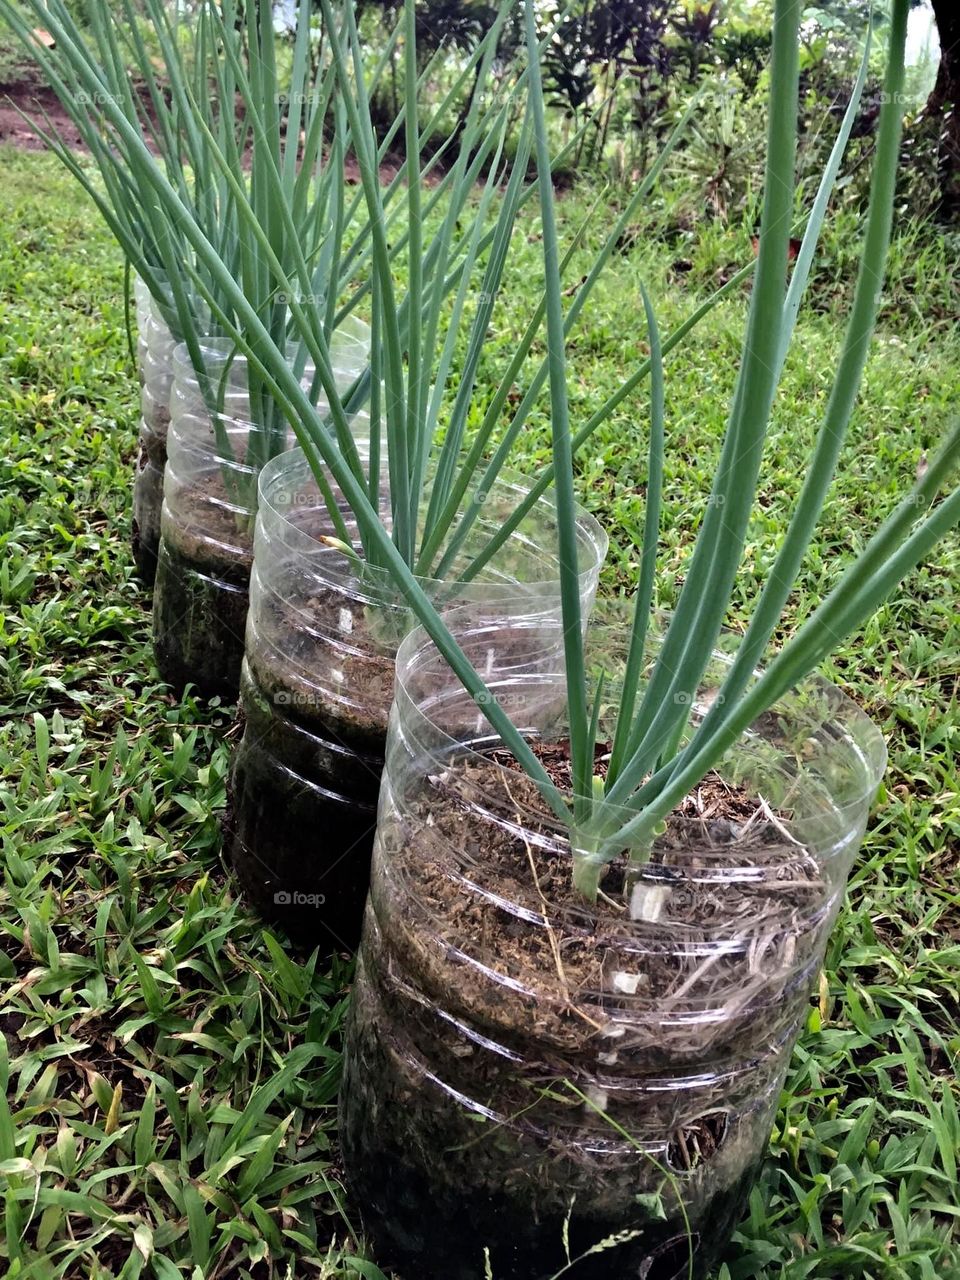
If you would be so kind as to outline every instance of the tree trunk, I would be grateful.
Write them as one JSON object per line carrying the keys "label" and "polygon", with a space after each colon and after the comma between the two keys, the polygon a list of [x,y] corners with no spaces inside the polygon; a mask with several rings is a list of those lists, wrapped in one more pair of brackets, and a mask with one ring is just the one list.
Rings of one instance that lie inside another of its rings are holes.
{"label": "tree trunk", "polygon": [[960,211],[960,7],[955,0],[931,0],[941,48],[941,54],[937,80],[928,100],[923,115],[926,122],[937,127],[939,145],[938,170],[942,213],[956,216]]}

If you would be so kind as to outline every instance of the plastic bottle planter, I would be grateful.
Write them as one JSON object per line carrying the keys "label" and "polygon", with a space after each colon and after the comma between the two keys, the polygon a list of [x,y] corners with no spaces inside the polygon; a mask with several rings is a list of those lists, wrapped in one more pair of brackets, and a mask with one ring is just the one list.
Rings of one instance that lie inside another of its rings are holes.
{"label": "plastic bottle planter", "polygon": [[[244,893],[264,917],[281,922],[291,935],[309,944],[352,950],[357,944],[367,886],[388,717],[392,701],[396,647],[409,622],[407,611],[392,585],[378,573],[358,578],[354,562],[317,540],[329,529],[329,516],[302,453],[291,453],[273,460],[262,472],[241,701],[246,727],[233,762],[230,816],[226,825],[226,844]],[[474,609],[496,609],[531,626],[560,610],[553,507],[543,500],[478,582],[457,587],[455,572],[447,584],[426,583],[433,595],[472,600]],[[591,608],[607,541],[598,524],[584,512],[580,519],[583,613]],[[493,486],[475,537],[498,526],[526,490],[512,480]]]}
{"label": "plastic bottle planter", "polygon": [[148,586],[154,582],[159,543],[164,469],[166,458],[170,392],[173,378],[173,354],[176,344],[143,282],[135,278],[135,292],[138,328],[138,355],[142,411],[138,439],[138,456],[133,495],[132,547],[135,564],[142,579]]}
{"label": "plastic bottle planter", "polygon": [[[631,864],[629,849],[607,870],[595,908],[572,893],[569,841],[525,777],[489,751],[489,732],[420,631],[401,646],[363,941],[347,1036],[340,1129],[346,1172],[382,1265],[425,1280],[484,1280],[486,1248],[496,1280],[545,1280],[566,1267],[569,1241],[572,1280],[704,1278],[740,1215],[767,1143],[782,1083],[885,759],[881,736],[857,708],[826,683],[811,682],[755,725],[720,769],[678,808],[644,860]],[[516,707],[515,722],[549,744],[563,738],[540,649],[531,646],[529,671],[517,670],[518,636],[482,626],[460,636],[470,653],[485,660],[494,692]]]}
{"label": "plastic bottle planter", "polygon": [[134,274],[133,279],[135,316],[137,325],[137,364],[139,384],[142,389],[145,380],[144,367],[146,348],[146,338],[145,329],[151,303],[151,295],[144,281]]}
{"label": "plastic bottle planter", "polygon": [[[264,460],[295,442],[291,431],[268,432],[251,420],[246,385],[246,361],[231,357],[229,343],[214,339],[204,349],[210,381],[220,395],[220,377],[227,371],[221,412],[210,414],[184,345],[176,349],[157,574],[154,598],[154,645],[157,664],[163,678],[180,691],[191,683],[201,695],[234,699],[238,694],[252,552],[258,471]],[[346,391],[366,364],[368,346],[352,334],[341,334],[334,353],[342,391]]]}

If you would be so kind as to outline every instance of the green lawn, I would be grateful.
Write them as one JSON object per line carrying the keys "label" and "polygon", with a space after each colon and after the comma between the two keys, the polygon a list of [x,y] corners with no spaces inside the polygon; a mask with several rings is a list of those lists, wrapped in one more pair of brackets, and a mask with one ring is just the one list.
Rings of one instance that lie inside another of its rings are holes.
{"label": "green lawn", "polygon": [[[219,861],[217,825],[231,740],[232,708],[176,702],[152,669],[147,610],[128,555],[128,518],[138,394],[123,327],[123,264],[106,231],[50,157],[2,153],[0,191],[0,694],[4,884],[0,892],[1,1054],[9,1108],[0,1107],[0,1175],[6,1203],[0,1256],[10,1277],[375,1277],[339,1183],[335,1130],[339,1031],[351,974],[347,962],[292,955],[243,909]],[[960,618],[960,554],[955,537],[834,660],[829,670],[886,731],[892,762],[829,954],[829,966],[795,1062],[765,1167],[722,1273],[726,1280],[960,1277],[958,1058],[960,1051]],[[956,301],[949,248],[906,227],[856,419],[819,540],[791,609],[797,617],[828,590],[847,554],[892,505],[960,401],[960,341],[950,325]],[[580,419],[645,351],[638,280],[650,282],[668,331],[750,247],[747,233],[675,228],[651,213],[588,309],[573,351],[573,412]],[[747,600],[770,563],[828,388],[856,236],[849,218],[832,237],[784,379],[737,601]],[[670,605],[707,496],[744,316],[742,293],[718,310],[668,364],[669,461],[660,601]],[[604,581],[611,592],[632,582],[642,521],[645,401],[642,395],[588,446],[581,460],[582,498],[607,524],[613,544]],[[526,214],[506,293],[520,302],[538,253],[536,217]],[[520,467],[535,467],[548,449],[544,427],[525,433]],[[508,350],[523,313],[519,305],[498,322],[492,358]],[[567,231],[588,206],[576,192],[561,205]]]}

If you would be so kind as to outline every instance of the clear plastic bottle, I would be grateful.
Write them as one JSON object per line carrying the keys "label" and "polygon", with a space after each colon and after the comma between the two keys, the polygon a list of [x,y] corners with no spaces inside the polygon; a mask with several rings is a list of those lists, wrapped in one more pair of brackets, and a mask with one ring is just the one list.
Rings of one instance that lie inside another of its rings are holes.
{"label": "clear plastic bottle", "polygon": [[173,357],[176,341],[162,317],[159,308],[141,279],[135,277],[134,284],[138,330],[137,350],[141,391],[141,417],[138,435],[138,455],[133,494],[132,545],[134,560],[141,578],[148,587],[154,582],[159,544],[164,470],[166,457],[170,391],[173,378]]}
{"label": "clear plastic bottle", "polygon": [[[154,643],[156,660],[162,676],[178,690],[191,683],[201,695],[236,699],[239,685],[257,498],[257,478],[264,461],[294,444],[293,432],[283,423],[274,425],[251,421],[246,362],[225,339],[211,339],[203,344],[207,386],[201,387],[185,344],[176,348],[161,523],[161,535],[154,600]],[[367,364],[370,335],[356,321],[334,340],[334,366],[344,393]],[[309,384],[312,372],[308,367],[303,379]]]}
{"label": "clear plastic bottle", "polygon": [[[545,1280],[568,1265],[572,1280],[625,1276],[664,1280],[706,1275],[736,1224],[766,1147],[784,1076],[886,759],[881,735],[857,707],[827,683],[812,679],[757,722],[713,773],[673,813],[651,847],[627,848],[607,869],[596,904],[573,890],[570,835],[515,766],[422,631],[401,645],[360,960],[347,1032],[340,1129],[345,1168],[381,1265],[412,1276],[484,1280],[486,1259],[496,1280]],[[454,632],[559,780],[563,773],[562,662],[557,644],[519,632],[506,620],[462,617]],[[693,703],[694,718],[704,713],[726,669],[720,655]],[[619,690],[610,683],[603,701],[615,705]]]}
{"label": "clear plastic bottle", "polygon": [[[307,944],[351,951],[356,946],[367,886],[397,647],[411,620],[406,604],[385,573],[365,567],[320,539],[333,532],[328,510],[301,452],[276,457],[262,472],[241,698],[245,730],[234,759],[227,836],[228,851],[246,896],[267,917]],[[456,568],[466,564],[528,491],[523,481],[512,479],[494,485],[454,571],[445,582],[422,582],[437,601],[466,600],[479,610],[495,606],[536,633],[541,618],[560,614],[553,502],[542,498],[504,549],[472,583],[457,583]],[[581,510],[579,518],[582,611],[589,615],[608,541],[596,521]],[[357,527],[347,515],[352,536]]]}

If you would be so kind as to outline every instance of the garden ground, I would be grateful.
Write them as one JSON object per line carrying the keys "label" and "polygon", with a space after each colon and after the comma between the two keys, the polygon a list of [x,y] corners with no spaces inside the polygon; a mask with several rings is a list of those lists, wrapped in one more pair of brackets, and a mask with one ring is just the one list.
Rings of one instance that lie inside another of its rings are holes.
{"label": "garden ground", "polygon": [[[347,959],[293,954],[244,910],[219,859],[217,826],[233,729],[233,708],[173,699],[151,665],[148,604],[132,573],[127,526],[139,395],[124,328],[122,258],[90,206],[49,156],[0,151],[0,768],[4,879],[0,894],[0,1068],[9,1101],[0,1104],[0,1180],[6,1208],[0,1254],[11,1277],[376,1277],[339,1181],[335,1124],[341,1026],[351,973]],[[960,1050],[960,621],[957,604],[960,554],[954,537],[833,660],[827,671],[875,717],[889,739],[891,761],[789,1080],[766,1162],[721,1274],[722,1278],[946,1280],[960,1276],[958,1057]],[[960,397],[960,343],[950,254],[936,237],[906,225],[893,252],[893,276],[841,473],[790,612],[795,619],[822,595],[931,450]],[[649,282],[667,331],[750,249],[749,234],[671,220],[664,212],[638,228],[582,322],[572,357],[573,413],[580,419],[644,352],[638,279]],[[797,489],[839,341],[856,228],[841,210],[784,378],[738,595],[738,610],[762,577]],[[745,294],[714,313],[668,364],[668,473],[659,600],[669,606],[707,495],[744,318]],[[605,590],[624,590],[635,572],[643,508],[645,398],[641,394],[587,446],[580,461],[581,494],[612,534]],[[521,304],[535,274],[537,220],[525,216],[506,294]],[[525,434],[519,466],[535,470],[548,450],[543,428]],[[493,364],[513,340],[512,307],[491,345]],[[576,191],[561,203],[567,232],[588,207]]]}

